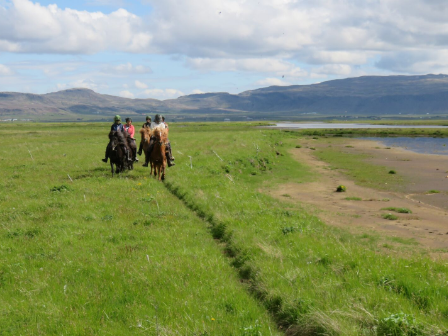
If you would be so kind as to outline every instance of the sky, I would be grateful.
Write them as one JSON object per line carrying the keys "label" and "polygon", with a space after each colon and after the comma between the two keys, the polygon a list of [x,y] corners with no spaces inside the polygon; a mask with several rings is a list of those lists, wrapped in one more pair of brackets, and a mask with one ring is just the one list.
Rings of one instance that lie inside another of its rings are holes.
{"label": "sky", "polygon": [[444,0],[104,0],[40,0],[0,0],[0,91],[37,93],[41,94],[78,87],[89,88],[97,92],[131,98],[169,99],[193,93],[218,92],[235,93],[273,85],[300,85],[317,83],[333,79],[372,75],[448,74],[448,1]]}

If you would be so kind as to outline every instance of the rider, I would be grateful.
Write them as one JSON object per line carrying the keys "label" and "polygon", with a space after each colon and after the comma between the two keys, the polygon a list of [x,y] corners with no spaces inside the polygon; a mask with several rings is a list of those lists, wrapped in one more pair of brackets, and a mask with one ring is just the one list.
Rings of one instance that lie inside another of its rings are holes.
{"label": "rider", "polygon": [[133,161],[134,161],[138,162],[138,158],[136,156],[136,145],[134,136],[135,134],[135,129],[133,125],[132,124],[132,119],[130,118],[126,118],[126,124],[124,127],[128,133],[130,137],[130,139],[129,144],[132,151],[132,153]]}
{"label": "rider", "polygon": [[[151,130],[153,130],[157,128],[163,129],[167,129],[168,127],[167,126],[161,118],[165,119],[160,114],[156,114],[154,118],[154,120],[151,124]],[[174,158],[171,153],[171,146],[169,140],[167,140],[166,147],[166,152],[168,168],[175,165],[174,160]],[[153,148],[154,144],[154,139],[155,138],[151,137],[150,144],[148,151],[148,157],[149,157]],[[149,163],[145,162],[146,163],[142,165],[146,167],[147,167]]]}
{"label": "rider", "polygon": [[152,120],[150,116],[148,114],[146,117],[146,121],[143,125],[142,127],[144,128],[145,127],[150,127],[151,123],[151,119]]}
{"label": "rider", "polygon": [[[114,120],[114,124],[112,124],[111,129],[111,131],[119,131],[124,133],[125,129],[123,125],[121,123],[121,118],[119,115],[115,115]],[[106,148],[105,157],[102,161],[107,163],[108,159],[109,158],[111,149],[110,142],[109,142]],[[129,154],[125,144],[122,144],[127,157],[127,160],[131,162],[132,162],[132,160],[129,156]]]}
{"label": "rider", "polygon": [[[146,124],[145,122],[142,126],[142,128],[148,127],[146,128],[150,128],[151,122],[151,118],[148,114],[146,117]],[[142,155],[143,146],[143,142],[141,141],[139,146],[138,155]]]}

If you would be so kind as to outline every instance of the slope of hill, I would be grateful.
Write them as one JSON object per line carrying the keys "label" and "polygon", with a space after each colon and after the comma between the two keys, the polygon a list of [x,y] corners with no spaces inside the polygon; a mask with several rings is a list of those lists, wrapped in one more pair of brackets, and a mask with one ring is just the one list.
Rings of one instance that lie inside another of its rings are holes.
{"label": "slope of hill", "polygon": [[161,112],[177,118],[187,119],[206,115],[220,118],[224,116],[262,118],[293,118],[303,114],[316,113],[323,116],[328,115],[387,115],[410,114],[417,115],[428,114],[448,114],[448,75],[425,75],[423,76],[368,76],[335,80],[310,85],[274,86],[243,92],[236,95],[223,92],[214,93],[194,94],[163,101],[152,99],[131,99],[96,93],[92,90],[77,88],[41,95],[24,93],[4,92],[0,93],[0,119],[13,118],[30,118],[43,120],[86,119],[108,120],[116,113],[141,119],[145,114]]}

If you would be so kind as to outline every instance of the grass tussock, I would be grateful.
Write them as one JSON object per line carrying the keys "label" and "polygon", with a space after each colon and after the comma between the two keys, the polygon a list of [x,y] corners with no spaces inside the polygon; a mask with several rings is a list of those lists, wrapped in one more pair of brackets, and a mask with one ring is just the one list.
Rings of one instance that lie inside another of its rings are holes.
{"label": "grass tussock", "polygon": [[392,211],[399,213],[412,213],[412,211],[410,209],[406,208],[390,207],[384,207],[386,208],[382,208],[381,210],[385,210]]}
{"label": "grass tussock", "polygon": [[382,218],[389,220],[397,220],[398,218],[397,216],[390,213],[386,213],[388,214],[382,214]]}

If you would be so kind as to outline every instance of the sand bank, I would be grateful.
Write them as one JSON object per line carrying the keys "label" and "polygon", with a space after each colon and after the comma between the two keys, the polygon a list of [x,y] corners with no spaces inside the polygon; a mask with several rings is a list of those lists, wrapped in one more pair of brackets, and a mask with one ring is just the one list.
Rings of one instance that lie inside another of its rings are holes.
{"label": "sand bank", "polygon": [[[401,148],[392,148],[388,149],[382,144],[377,142],[355,139],[347,139],[343,144],[333,145],[348,153],[367,154],[370,158],[368,162],[379,165],[391,167],[408,181],[395,191],[381,191],[357,185],[348,177],[339,171],[331,170],[328,164],[317,159],[306,146],[314,147],[318,150],[319,144],[310,139],[302,142],[303,148],[293,149],[291,153],[295,159],[311,167],[319,176],[316,181],[309,183],[280,185],[277,189],[266,191],[275,197],[297,202],[314,212],[327,224],[350,228],[357,232],[370,230],[390,236],[405,238],[412,238],[424,246],[433,249],[443,249],[442,254],[448,246],[448,156],[415,153]],[[397,216],[399,220],[386,220],[381,215],[390,211],[380,210],[386,207],[395,207],[412,209],[412,214],[392,213]],[[335,192],[335,188],[341,184],[347,186],[347,192],[342,193]],[[363,201],[348,201],[346,197],[359,197]],[[431,190],[439,190],[438,194],[427,194]]]}

